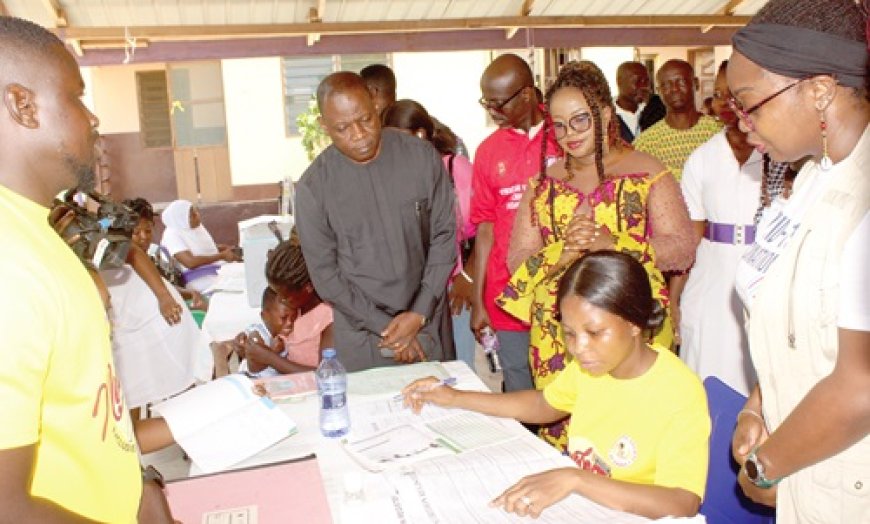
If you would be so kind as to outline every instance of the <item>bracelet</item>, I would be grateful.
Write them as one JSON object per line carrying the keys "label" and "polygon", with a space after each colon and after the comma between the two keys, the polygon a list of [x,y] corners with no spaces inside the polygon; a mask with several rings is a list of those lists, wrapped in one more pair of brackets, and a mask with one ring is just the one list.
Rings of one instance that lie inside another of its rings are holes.
{"label": "bracelet", "polygon": [[468,283],[473,284],[473,280],[467,273],[463,268],[460,272],[460,274]]}
{"label": "bracelet", "polygon": [[163,475],[152,465],[150,465],[143,469],[140,465],[142,476],[142,482],[144,483],[154,480],[161,489],[165,488],[165,483]]}
{"label": "bracelet", "polygon": [[764,423],[764,419],[762,415],[759,413],[753,410],[746,408],[745,408],[738,412],[736,418],[739,419],[740,415],[745,414],[750,414],[757,418],[763,423]]}

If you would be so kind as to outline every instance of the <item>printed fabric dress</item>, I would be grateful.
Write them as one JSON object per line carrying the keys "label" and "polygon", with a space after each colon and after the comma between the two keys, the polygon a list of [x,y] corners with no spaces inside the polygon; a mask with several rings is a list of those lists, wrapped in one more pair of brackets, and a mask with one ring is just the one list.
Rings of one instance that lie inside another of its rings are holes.
{"label": "printed fabric dress", "polygon": [[[664,171],[654,176],[644,173],[611,176],[587,195],[563,181],[549,177],[542,181],[530,180],[530,185],[535,188],[535,195],[531,203],[533,223],[538,226],[544,247],[525,261],[515,272],[497,301],[500,307],[512,315],[530,324],[530,364],[536,389],[543,390],[567,364],[566,358],[570,358],[565,345],[560,323],[556,318],[558,282],[566,268],[547,278],[547,274],[560,258],[564,245],[564,235],[575,209],[586,199],[595,222],[608,230],[615,240],[616,250],[630,254],[642,263],[649,276],[653,294],[663,305],[667,306],[667,285],[655,262],[655,253],[649,242],[650,226],[648,219],[647,204],[650,189],[657,180],[669,172]],[[567,445],[567,419],[540,428],[539,433],[541,438],[563,451]],[[666,348],[671,347],[674,335],[668,320],[653,340]],[[550,207],[552,185],[553,213]]]}

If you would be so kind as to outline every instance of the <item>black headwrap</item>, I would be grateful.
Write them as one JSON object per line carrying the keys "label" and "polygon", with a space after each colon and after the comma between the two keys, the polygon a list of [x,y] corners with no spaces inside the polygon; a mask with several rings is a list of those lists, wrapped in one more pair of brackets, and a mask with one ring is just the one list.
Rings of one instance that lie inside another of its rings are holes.
{"label": "black headwrap", "polygon": [[865,43],[822,32],[800,27],[776,24],[759,23],[748,25],[740,29],[733,37],[733,45],[736,50],[761,67],[776,74],[797,79],[823,74],[829,74],[835,77],[841,85],[862,89],[866,82],[868,54],[867,47]]}

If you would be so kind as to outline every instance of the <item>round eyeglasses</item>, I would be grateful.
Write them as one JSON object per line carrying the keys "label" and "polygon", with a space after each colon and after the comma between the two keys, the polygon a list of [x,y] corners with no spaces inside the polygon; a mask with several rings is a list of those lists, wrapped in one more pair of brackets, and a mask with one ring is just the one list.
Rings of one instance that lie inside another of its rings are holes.
{"label": "round eyeglasses", "polygon": [[576,133],[581,133],[590,129],[592,124],[592,116],[588,113],[584,112],[575,115],[568,119],[567,126],[564,122],[556,121],[552,123],[553,132],[556,139],[559,140],[567,136],[569,128]]}

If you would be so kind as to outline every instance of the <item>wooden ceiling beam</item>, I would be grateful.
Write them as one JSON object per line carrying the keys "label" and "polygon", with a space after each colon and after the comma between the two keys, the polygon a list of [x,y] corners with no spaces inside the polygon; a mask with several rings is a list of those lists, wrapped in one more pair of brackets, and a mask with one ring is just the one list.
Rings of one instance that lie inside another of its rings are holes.
{"label": "wooden ceiling beam", "polygon": [[[710,16],[579,16],[505,17],[367,22],[318,23],[229,25],[169,26],[131,26],[127,29],[131,37],[171,41],[284,36],[317,33],[324,35],[398,33],[482,29],[509,29],[513,27],[536,28],[617,28],[708,27],[741,27],[749,21],[749,17],[716,15]],[[61,33],[64,38],[83,40],[119,39],[125,37],[125,27],[66,27]]]}
{"label": "wooden ceiling beam", "polygon": [[54,23],[55,27],[60,28],[64,28],[68,26],[68,20],[66,14],[58,0],[41,0],[41,3],[48,12]]}
{"label": "wooden ceiling beam", "polygon": [[521,9],[520,15],[524,17],[528,17],[531,13],[535,2],[535,0],[524,0]]}
{"label": "wooden ceiling beam", "polygon": [[720,14],[728,16],[733,16],[736,9],[746,0],[729,0],[722,9]]}
{"label": "wooden ceiling beam", "polygon": [[[525,47],[525,29],[521,29],[511,40],[504,40],[504,30],[494,28],[473,31],[463,30],[440,32],[402,32],[383,34],[323,35],[313,48],[309,46],[305,35],[258,38],[190,41],[152,41],[149,46],[136,52],[136,63],[150,63],[254,57],[341,54],[352,48],[356,53],[378,53],[428,51],[450,51],[492,49],[515,49]],[[715,28],[705,34],[693,27],[634,28],[555,28],[535,33],[535,45],[541,48],[576,47],[580,41],[585,46],[674,46],[705,47],[729,44],[736,28]],[[125,59],[123,48],[86,50],[84,56],[77,59],[81,66],[118,65]]]}

